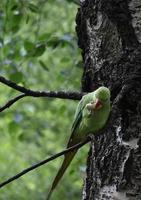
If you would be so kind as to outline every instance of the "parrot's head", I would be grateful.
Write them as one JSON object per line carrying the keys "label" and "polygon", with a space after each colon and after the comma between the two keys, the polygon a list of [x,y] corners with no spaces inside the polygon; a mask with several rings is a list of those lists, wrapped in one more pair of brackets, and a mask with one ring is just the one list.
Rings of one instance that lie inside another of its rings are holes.
{"label": "parrot's head", "polygon": [[108,102],[110,102],[110,90],[107,88],[103,86],[101,87],[99,87],[94,93],[94,100],[88,104],[87,105],[88,110],[98,110],[104,106],[102,105],[104,105]]}
{"label": "parrot's head", "polygon": [[96,99],[94,105],[94,109],[100,109],[105,103],[110,101],[110,91],[107,87],[101,86],[103,87],[99,87],[95,92],[95,97]]}
{"label": "parrot's head", "polygon": [[107,87],[101,86],[103,87],[99,87],[95,92],[95,97],[100,100],[103,101],[109,100],[110,98],[110,91]]}

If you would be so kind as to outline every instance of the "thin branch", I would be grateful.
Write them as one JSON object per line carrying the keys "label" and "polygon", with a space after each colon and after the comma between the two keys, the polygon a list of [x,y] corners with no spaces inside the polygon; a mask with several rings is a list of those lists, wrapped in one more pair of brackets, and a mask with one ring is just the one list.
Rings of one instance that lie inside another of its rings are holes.
{"label": "thin branch", "polygon": [[83,146],[87,143],[90,142],[91,138],[91,137],[88,136],[84,141],[77,144],[58,153],[42,161],[40,161],[40,162],[33,165],[25,169],[19,173],[15,175],[7,180],[1,183],[0,184],[0,188],[1,188],[13,181],[19,178],[30,171],[31,171],[51,161],[71,151],[75,149],[78,149]]}
{"label": "thin branch", "polygon": [[80,100],[84,94],[85,93],[78,92],[56,91],[36,91],[28,89],[13,82],[7,79],[2,76],[0,76],[0,82],[6,85],[11,88],[23,93],[27,95],[25,96],[41,97],[53,97],[58,98],[65,99]]}
{"label": "thin branch", "polygon": [[8,108],[16,102],[22,98],[28,95],[24,94],[21,94],[9,100],[4,106],[0,107],[0,112],[1,112]]}

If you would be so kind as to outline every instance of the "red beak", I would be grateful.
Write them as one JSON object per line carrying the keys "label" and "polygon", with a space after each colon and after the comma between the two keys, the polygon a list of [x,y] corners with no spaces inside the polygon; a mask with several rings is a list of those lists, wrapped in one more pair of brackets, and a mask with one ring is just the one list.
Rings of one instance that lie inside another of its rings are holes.
{"label": "red beak", "polygon": [[98,99],[97,98],[94,106],[94,109],[98,109],[102,107],[102,102]]}

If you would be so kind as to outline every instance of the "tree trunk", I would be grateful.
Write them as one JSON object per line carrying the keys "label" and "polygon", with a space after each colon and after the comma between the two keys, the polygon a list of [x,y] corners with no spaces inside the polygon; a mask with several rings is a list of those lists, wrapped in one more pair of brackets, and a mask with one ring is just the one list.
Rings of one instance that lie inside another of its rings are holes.
{"label": "tree trunk", "polygon": [[110,118],[107,127],[103,130],[101,134],[95,136],[92,142],[91,148],[88,156],[86,176],[85,184],[83,190],[83,200],[141,200],[141,82],[140,84],[141,76],[141,4],[140,0],[134,0],[130,1],[124,0],[83,0],[81,3],[81,7],[78,11],[76,19],[77,26],[76,29],[78,36],[78,42],[79,46],[82,50],[82,55],[84,63],[84,71],[82,79],[82,90],[88,92],[93,90],[102,85],[107,86],[111,91],[111,99],[112,109]]}

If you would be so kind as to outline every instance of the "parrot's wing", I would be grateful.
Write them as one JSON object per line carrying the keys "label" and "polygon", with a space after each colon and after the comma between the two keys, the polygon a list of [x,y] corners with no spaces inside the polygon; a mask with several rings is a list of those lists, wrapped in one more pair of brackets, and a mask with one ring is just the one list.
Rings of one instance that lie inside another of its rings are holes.
{"label": "parrot's wing", "polygon": [[69,147],[75,144],[73,138],[75,134],[77,131],[76,131],[79,126],[80,122],[81,124],[82,118],[82,113],[84,108],[86,104],[85,99],[86,101],[86,96],[87,95],[83,96],[77,107],[74,118],[71,129],[71,135],[68,142],[67,147]]}
{"label": "parrot's wing", "polygon": [[82,118],[82,111],[84,107],[83,102],[83,101],[82,99],[78,105],[74,118],[72,125],[71,132],[71,133],[75,132],[75,131],[78,126],[78,125],[80,122]]}
{"label": "parrot's wing", "polygon": [[[53,191],[56,187],[58,183],[62,177],[65,171],[69,165],[75,155],[77,151],[76,149],[64,155],[64,160],[54,180],[51,187],[47,197],[47,200],[49,200]],[[68,142],[67,147],[73,146],[75,144],[75,140],[73,140],[75,133],[75,132],[81,121],[82,117],[82,111],[84,107],[83,102],[83,97],[82,99],[79,103],[77,107],[73,123],[71,131],[71,136]]]}

